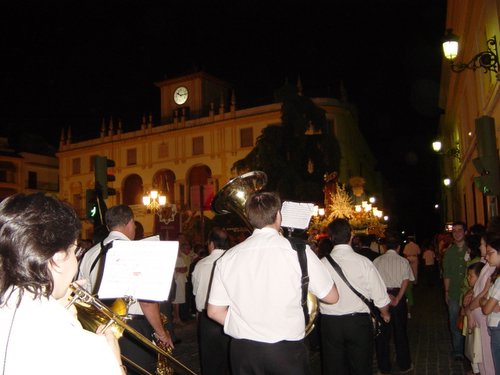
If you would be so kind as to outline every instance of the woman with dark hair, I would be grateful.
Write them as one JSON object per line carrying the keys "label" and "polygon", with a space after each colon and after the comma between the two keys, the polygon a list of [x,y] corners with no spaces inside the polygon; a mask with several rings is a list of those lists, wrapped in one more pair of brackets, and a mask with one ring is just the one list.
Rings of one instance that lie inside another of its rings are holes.
{"label": "woman with dark hair", "polygon": [[494,236],[486,236],[486,259],[489,265],[495,268],[495,270],[491,276],[491,286],[487,294],[482,298],[480,303],[483,314],[487,315],[487,320],[491,351],[496,375],[500,373],[500,236],[496,232]]}
{"label": "woman with dark hair", "polygon": [[116,339],[110,331],[102,332],[102,327],[98,328],[99,333],[95,334],[84,330],[76,318],[75,313],[65,307],[70,293],[69,286],[77,272],[76,245],[81,225],[75,211],[68,205],[41,193],[29,195],[18,194],[5,199],[0,205],[0,333],[0,363],[2,363],[2,374],[84,374],[93,373],[118,375],[124,373],[121,363],[119,347]]}
{"label": "woman with dark hair", "polygon": [[486,296],[491,285],[490,278],[495,269],[495,267],[488,264],[485,258],[487,251],[487,243],[493,242],[500,236],[492,231],[481,234],[480,245],[481,262],[485,264],[480,272],[477,280],[473,288],[473,298],[469,305],[464,309],[467,316],[467,320],[468,330],[472,330],[476,325],[480,330],[482,349],[482,357],[480,363],[478,363],[479,371],[480,375],[494,375],[495,371],[493,361],[487,324],[487,317],[481,312],[480,302],[483,297]]}

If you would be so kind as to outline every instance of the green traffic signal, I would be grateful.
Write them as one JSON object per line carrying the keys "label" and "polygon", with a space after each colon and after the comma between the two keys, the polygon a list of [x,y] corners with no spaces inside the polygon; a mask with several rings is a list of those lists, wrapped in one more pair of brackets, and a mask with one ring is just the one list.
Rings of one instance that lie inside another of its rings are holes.
{"label": "green traffic signal", "polygon": [[98,209],[97,196],[95,190],[91,189],[87,189],[86,192],[86,217],[89,219],[93,219],[96,217]]}

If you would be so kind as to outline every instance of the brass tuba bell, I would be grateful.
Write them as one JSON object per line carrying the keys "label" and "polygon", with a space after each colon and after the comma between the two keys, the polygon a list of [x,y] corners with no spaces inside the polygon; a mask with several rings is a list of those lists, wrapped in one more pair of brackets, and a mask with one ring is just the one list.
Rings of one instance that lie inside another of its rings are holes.
{"label": "brass tuba bell", "polygon": [[[252,171],[239,176],[232,179],[227,183],[217,192],[212,201],[211,206],[212,210],[218,214],[224,214],[233,213],[239,216],[251,233],[253,230],[252,224],[250,224],[246,215],[245,206],[247,200],[252,193],[262,190],[267,183],[267,175],[262,171]],[[309,316],[309,320],[306,324],[305,329],[306,336],[312,331],[317,314],[318,308],[317,298],[312,294],[308,292],[307,301],[307,305]]]}
{"label": "brass tuba bell", "polygon": [[232,179],[227,183],[217,192],[212,201],[211,206],[212,210],[218,214],[223,214],[234,213],[240,217],[250,231],[253,231],[253,227],[248,221],[245,209],[245,204],[251,194],[264,188],[267,183],[267,175],[261,171],[252,171],[239,176]]}

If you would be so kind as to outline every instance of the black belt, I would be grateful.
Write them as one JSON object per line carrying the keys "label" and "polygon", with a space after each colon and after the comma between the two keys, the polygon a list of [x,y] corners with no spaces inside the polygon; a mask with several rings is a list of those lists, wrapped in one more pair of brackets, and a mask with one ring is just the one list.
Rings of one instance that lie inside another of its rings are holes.
{"label": "black belt", "polygon": [[132,318],[130,319],[137,320],[146,320],[146,319],[145,315],[137,314],[130,314],[128,315]]}
{"label": "black belt", "polygon": [[342,317],[354,317],[363,316],[367,316],[371,315],[367,312],[357,312],[355,313],[346,314],[340,315],[333,315],[331,316]]}

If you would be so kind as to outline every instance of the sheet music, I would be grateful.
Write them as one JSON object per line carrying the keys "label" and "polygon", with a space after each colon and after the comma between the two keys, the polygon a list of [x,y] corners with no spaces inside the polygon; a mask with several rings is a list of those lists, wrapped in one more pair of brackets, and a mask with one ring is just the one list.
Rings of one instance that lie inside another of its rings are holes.
{"label": "sheet music", "polygon": [[100,288],[98,294],[100,298],[118,298],[126,296],[131,296],[137,299],[141,299],[157,301],[164,301],[168,299],[178,252],[178,241],[157,241],[151,239],[146,241],[114,241],[112,247],[107,251],[106,263]]}
{"label": "sheet music", "polygon": [[283,202],[281,211],[282,221],[281,226],[285,228],[306,229],[309,225],[309,223],[314,210],[314,203],[305,203],[286,201]]}

